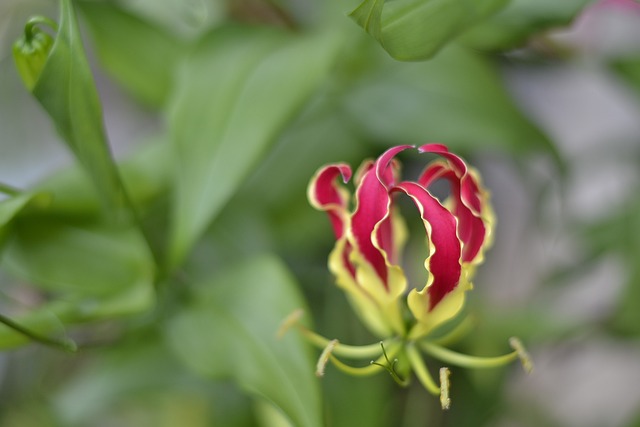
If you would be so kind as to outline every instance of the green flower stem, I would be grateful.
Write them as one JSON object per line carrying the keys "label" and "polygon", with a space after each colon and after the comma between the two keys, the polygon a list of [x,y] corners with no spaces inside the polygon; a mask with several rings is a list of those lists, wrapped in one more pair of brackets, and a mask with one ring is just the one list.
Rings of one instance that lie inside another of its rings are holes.
{"label": "green flower stem", "polygon": [[421,355],[416,348],[414,344],[410,344],[405,347],[405,350],[411,366],[420,382],[428,391],[434,395],[440,395],[441,391],[439,386],[435,382],[426,367]]}
{"label": "green flower stem", "polygon": [[73,340],[66,338],[59,340],[40,335],[28,329],[9,318],[1,314],[0,315],[0,323],[2,323],[34,341],[38,342],[44,345],[61,349],[68,352],[77,352],[77,345]]}
{"label": "green flower stem", "polygon": [[[336,345],[332,352],[334,354],[343,357],[354,359],[358,359],[369,358],[377,356],[381,353],[381,346],[379,341],[378,343],[361,346],[348,345],[340,343]],[[327,347],[327,345],[332,341],[308,329],[301,325],[297,325],[300,331],[308,341],[317,347],[322,349]],[[397,342],[397,338],[388,340],[381,342],[385,346],[390,346]]]}
{"label": "green flower stem", "polygon": [[518,357],[518,352],[516,351],[500,356],[494,357],[479,357],[462,354],[445,348],[430,342],[423,342],[425,341],[419,343],[420,348],[428,354],[433,357],[448,363],[452,365],[469,368],[493,368],[505,365],[517,359]]}

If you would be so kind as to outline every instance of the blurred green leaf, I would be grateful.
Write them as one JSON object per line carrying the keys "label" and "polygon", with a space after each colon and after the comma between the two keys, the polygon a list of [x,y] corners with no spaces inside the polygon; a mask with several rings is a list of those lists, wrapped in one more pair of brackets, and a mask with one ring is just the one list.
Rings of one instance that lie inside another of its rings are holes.
{"label": "blurred green leaf", "polygon": [[170,127],[176,151],[176,194],[170,258],[172,265],[177,266],[246,176],[264,154],[266,149],[284,127],[299,111],[303,104],[323,80],[329,69],[337,49],[337,38],[325,34],[297,37],[272,29],[241,27],[226,27],[211,33],[202,40],[186,63],[180,78],[178,92],[170,108]]}
{"label": "blurred green leaf", "polygon": [[0,230],[6,226],[15,216],[18,213],[31,201],[34,196],[34,193],[22,193],[6,199],[0,201]]}
{"label": "blurred green leaf", "polygon": [[62,0],[59,28],[51,52],[33,89],[33,93],[52,119],[58,131],[92,179],[105,205],[113,211],[117,211],[125,206],[125,197],[116,168],[110,153],[104,129],[101,106],[92,76],[80,38],[80,34],[71,0]]}
{"label": "blurred green leaf", "polygon": [[19,221],[14,224],[11,241],[8,241],[4,260],[7,269],[14,274],[46,290],[59,293],[99,298],[119,293],[131,288],[152,286],[154,273],[153,262],[144,241],[134,228],[119,229],[97,225],[73,225],[54,220],[39,219],[32,221]]}
{"label": "blurred green leaf", "polygon": [[[67,339],[58,340],[58,337],[64,337],[65,333],[65,323],[71,320],[79,317],[77,311],[77,306],[73,303],[66,301],[55,301],[53,302],[44,304],[24,314],[17,316],[13,316],[12,321],[31,332],[43,337],[46,337],[52,340],[57,340],[62,343],[68,343],[71,347],[71,342]],[[3,323],[0,326],[0,349],[8,349],[18,347],[27,343],[31,340],[27,335]]]}
{"label": "blurred green leaf", "polygon": [[193,304],[170,323],[168,331],[171,344],[178,355],[190,367],[200,374],[215,379],[232,379],[248,392],[266,399],[281,409],[296,427],[321,426],[322,422],[319,389],[310,355],[299,335],[292,331],[280,340],[275,337],[281,321],[293,311],[304,306],[295,284],[284,267],[274,258],[252,258],[243,262],[207,283],[202,283],[194,289]]}
{"label": "blurred green leaf", "polygon": [[615,60],[613,67],[626,81],[628,83],[633,87],[637,95],[640,95],[640,57],[638,56]]}
{"label": "blurred green leaf", "polygon": [[[142,212],[156,198],[165,193],[169,187],[170,175],[170,146],[167,141],[153,139],[146,144],[119,164],[122,179],[126,184],[127,190],[132,201]],[[23,216],[54,216],[61,217],[94,219],[100,215],[100,201],[82,170],[75,166],[56,173],[37,185],[34,190],[48,195],[53,199],[44,209],[27,207],[23,212]]]}
{"label": "blurred green leaf", "polygon": [[187,46],[184,42],[160,28],[129,13],[113,2],[82,1],[77,4],[87,22],[95,43],[97,53],[104,68],[122,85],[140,101],[150,107],[157,108],[164,105],[173,87],[175,70]]}
{"label": "blurred green leaf", "polygon": [[386,2],[386,0],[365,0],[349,14],[359,25],[375,38],[393,58],[406,61],[425,60],[430,58],[449,42],[471,27],[495,13],[507,4],[509,0],[397,0]]}
{"label": "blurred green leaf", "polygon": [[[155,274],[153,260],[144,241],[135,228],[117,229],[100,225],[73,225],[53,219],[36,218],[32,220],[21,219],[14,222],[6,245],[3,267],[12,275],[52,293],[53,300],[14,318],[15,322],[37,334],[44,336],[64,330],[64,325],[137,313],[150,307],[154,300],[153,280]],[[15,330],[0,324],[0,348],[8,348],[26,343],[28,338]]]}
{"label": "blurred green leaf", "polygon": [[0,253],[1,253],[6,239],[9,234],[9,225],[16,216],[17,216],[30,205],[34,205],[39,207],[51,205],[51,197],[48,193],[34,192],[26,192],[24,193],[18,193],[4,200],[0,201]]}
{"label": "blurred green leaf", "polygon": [[587,4],[592,3],[594,0],[512,0],[508,6],[480,25],[472,29],[460,39],[464,44],[477,49],[488,50],[507,50],[512,49],[525,42],[532,35],[544,30],[567,26]]}
{"label": "blurred green leaf", "polygon": [[464,48],[452,46],[427,63],[405,64],[390,63],[372,74],[355,86],[352,93],[346,97],[345,108],[370,139],[386,144],[419,144],[431,141],[445,142],[458,148],[492,148],[518,152],[534,150],[545,151],[559,158],[556,149],[544,134],[521,114],[506,91],[498,74],[490,62],[478,54]]}
{"label": "blurred green leaf", "polygon": [[[121,343],[118,347],[104,351],[86,364],[55,393],[53,407],[66,427],[91,425],[95,419],[106,420],[110,425],[165,426],[187,425],[195,427],[209,425],[205,423],[211,409],[206,394],[200,393],[191,377],[185,375],[184,370],[161,343],[151,341],[148,330],[146,335],[137,337],[135,341],[129,340]],[[135,405],[138,423],[125,421]],[[175,423],[175,416],[182,416],[182,424]],[[150,403],[155,403],[154,407],[146,407]],[[141,420],[155,421],[146,423]]]}
{"label": "blurred green leaf", "polygon": [[590,253],[590,257],[595,258],[604,254],[615,254],[620,256],[627,269],[628,275],[625,286],[618,299],[618,306],[610,320],[610,326],[618,332],[627,335],[640,336],[640,265],[638,261],[640,254],[640,208],[640,199],[636,198],[631,200],[624,206],[605,219],[595,224],[591,224],[582,231]]}

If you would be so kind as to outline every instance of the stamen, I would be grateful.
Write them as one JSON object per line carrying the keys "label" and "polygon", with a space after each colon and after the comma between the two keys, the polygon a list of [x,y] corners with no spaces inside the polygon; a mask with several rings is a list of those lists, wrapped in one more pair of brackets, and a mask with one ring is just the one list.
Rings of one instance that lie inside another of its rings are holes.
{"label": "stamen", "polygon": [[390,347],[386,356],[384,355],[380,356],[376,361],[371,361],[369,366],[359,367],[354,367],[346,364],[341,361],[334,355],[342,345],[342,344],[336,346],[335,351],[329,354],[329,359],[337,368],[345,373],[356,376],[367,376],[375,374],[381,370],[387,368],[381,363],[384,361],[388,361],[389,357],[393,357],[400,350],[400,346],[396,344]]}
{"label": "stamen", "polygon": [[293,327],[296,326],[304,314],[304,310],[300,309],[297,309],[294,311],[283,320],[278,330],[276,335],[278,339],[282,339],[287,332]]}
{"label": "stamen", "polygon": [[443,367],[439,369],[440,385],[440,401],[442,409],[446,410],[450,409],[451,401],[449,394],[450,383],[449,381],[450,371],[447,367]]}
{"label": "stamen", "polygon": [[515,351],[520,360],[525,371],[528,374],[532,373],[533,369],[533,363],[531,358],[521,341],[516,337],[512,337],[508,340],[510,345]]}
{"label": "stamen", "polygon": [[385,365],[375,361],[371,361],[370,364],[380,366],[387,370],[397,384],[403,387],[408,386],[410,381],[409,378],[403,379],[400,377],[395,368],[398,361],[397,357],[391,362],[384,347],[384,343],[380,341],[380,345],[382,348],[383,356],[386,361]]}
{"label": "stamen", "polygon": [[330,341],[321,354],[318,360],[316,368],[316,376],[319,377],[325,376],[324,375],[326,365],[329,360],[334,349],[340,342],[336,339]]}
{"label": "stamen", "polygon": [[441,393],[440,388],[436,384],[428,371],[420,354],[414,345],[410,344],[405,347],[405,350],[410,363],[417,377],[421,383],[428,391],[434,395],[438,395]]}
{"label": "stamen", "polygon": [[[359,346],[343,344],[335,348],[334,354],[343,357],[354,359],[364,359],[374,357],[380,354],[380,343],[376,343],[374,344]],[[296,326],[306,339],[309,342],[319,348],[323,349],[332,341],[308,329],[297,322],[294,316],[295,312],[294,312],[284,320],[280,329]],[[399,338],[393,338],[383,342],[387,345],[391,345],[397,342]]]}
{"label": "stamen", "polygon": [[494,357],[477,357],[459,353],[429,342],[420,342],[419,344],[422,350],[433,357],[448,363],[452,365],[469,368],[491,368],[503,366],[516,359],[519,355],[517,351],[500,356]]}
{"label": "stamen", "polygon": [[330,359],[331,361],[338,369],[347,374],[355,376],[369,376],[374,374],[378,372],[383,369],[383,365],[374,362],[370,363],[370,365],[362,367],[355,367],[348,365],[341,361],[337,358],[331,354]]}

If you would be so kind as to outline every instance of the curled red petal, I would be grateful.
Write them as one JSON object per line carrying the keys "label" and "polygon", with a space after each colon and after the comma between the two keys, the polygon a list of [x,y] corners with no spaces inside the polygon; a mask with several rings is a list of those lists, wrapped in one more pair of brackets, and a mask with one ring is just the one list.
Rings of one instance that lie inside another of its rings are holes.
{"label": "curled red petal", "polygon": [[428,268],[431,282],[428,288],[429,304],[428,310],[430,311],[449,293],[454,290],[460,281],[461,273],[461,244],[456,231],[456,220],[452,213],[448,210],[433,196],[423,187],[416,183],[410,182],[403,182],[394,187],[393,191],[400,191],[410,196],[419,210],[429,239],[431,252],[428,261]]}
{"label": "curled red petal", "polygon": [[382,281],[387,284],[388,274],[386,262],[388,254],[394,253],[392,227],[390,218],[391,198],[389,192],[395,180],[393,171],[392,160],[395,155],[411,146],[406,145],[391,148],[382,154],[368,170],[364,171],[356,192],[356,199],[357,207],[351,219],[351,229],[356,247],[366,261],[371,264]]}
{"label": "curled red petal", "polygon": [[351,177],[351,168],[345,164],[333,164],[325,166],[319,170],[311,181],[309,187],[309,199],[312,205],[317,209],[327,212],[333,228],[336,239],[342,238],[346,230],[347,200],[337,186],[336,179],[341,175],[343,182],[347,183]]}
{"label": "curled red petal", "polygon": [[425,144],[419,148],[419,152],[429,152],[439,154],[448,161],[448,166],[441,163],[435,163],[427,167],[418,180],[425,188],[437,179],[442,178],[449,180],[451,184],[451,191],[453,203],[452,210],[458,221],[458,228],[459,236],[463,243],[463,251],[462,258],[463,262],[472,262],[479,253],[485,241],[487,234],[487,227],[482,218],[482,193],[478,184],[473,176],[469,171],[464,161],[458,156],[448,151],[447,147],[441,144]]}
{"label": "curled red petal", "polygon": [[[342,190],[338,187],[337,178],[341,177],[343,182],[346,183],[350,180],[352,172],[350,167],[345,164],[332,164],[319,169],[309,184],[308,195],[310,202],[315,208],[327,212],[337,241],[345,235],[348,224],[348,198]],[[349,259],[349,255],[352,249],[350,243],[346,242],[342,255],[344,267],[348,270],[352,277],[355,277],[355,269]]]}

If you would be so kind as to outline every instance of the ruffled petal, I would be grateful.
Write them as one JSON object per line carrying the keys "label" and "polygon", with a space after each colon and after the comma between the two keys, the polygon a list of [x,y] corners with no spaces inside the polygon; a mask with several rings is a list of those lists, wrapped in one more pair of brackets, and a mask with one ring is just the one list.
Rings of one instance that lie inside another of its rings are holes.
{"label": "ruffled petal", "polygon": [[406,145],[391,148],[381,155],[370,168],[363,172],[356,191],[356,199],[357,207],[351,218],[351,229],[355,250],[357,250],[364,260],[372,266],[378,276],[384,284],[388,285],[388,268],[387,264],[390,255],[394,253],[393,242],[393,224],[390,216],[391,206],[391,198],[389,191],[395,180],[392,162],[393,157],[399,152],[412,147]]}
{"label": "ruffled petal", "polygon": [[343,188],[337,185],[336,179],[340,176],[345,184],[350,180],[352,172],[350,167],[345,164],[333,164],[325,166],[318,170],[312,179],[308,187],[308,198],[312,206],[319,210],[327,212],[333,228],[336,239],[340,239],[344,235],[348,218],[348,207],[349,195]]}
{"label": "ruffled petal", "polygon": [[482,258],[482,249],[490,244],[489,237],[493,222],[493,215],[488,200],[487,192],[482,189],[477,175],[467,167],[464,161],[456,155],[449,152],[446,146],[439,144],[426,144],[419,148],[419,152],[429,152],[439,154],[447,160],[447,164],[440,162],[436,162],[428,166],[418,180],[419,184],[426,188],[433,182],[441,178],[447,179],[451,184],[451,198],[453,202],[452,211],[458,221],[458,234],[463,243],[462,261],[466,263],[480,262]]}
{"label": "ruffled petal", "polygon": [[[337,178],[341,177],[343,182],[346,183],[350,180],[352,172],[350,167],[345,164],[334,164],[325,166],[318,170],[312,179],[308,187],[308,198],[312,206],[319,210],[327,212],[329,218],[337,241],[340,241],[345,235],[349,225],[349,214],[348,210],[349,194],[344,188],[337,183]],[[335,247],[340,247],[341,252],[340,257],[343,265],[342,268],[346,269],[352,277],[355,277],[355,269],[349,260],[349,255],[351,251],[351,244],[345,241],[344,243]]]}
{"label": "ruffled petal", "polygon": [[[403,182],[394,187],[394,191],[401,191],[411,197],[420,212],[429,241],[429,255],[425,261],[425,266],[430,274],[426,287],[428,296],[428,307],[421,308],[425,311],[430,311],[448,294],[454,290],[460,281],[461,273],[461,243],[457,236],[456,219],[442,204],[423,187],[416,183],[410,182]],[[417,317],[421,317],[425,313],[420,313]]]}

